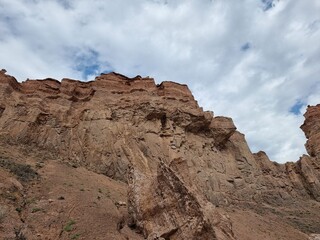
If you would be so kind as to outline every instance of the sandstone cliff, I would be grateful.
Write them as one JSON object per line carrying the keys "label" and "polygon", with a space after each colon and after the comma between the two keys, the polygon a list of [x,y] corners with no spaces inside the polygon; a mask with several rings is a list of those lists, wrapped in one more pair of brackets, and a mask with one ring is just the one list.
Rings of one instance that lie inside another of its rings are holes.
{"label": "sandstone cliff", "polygon": [[302,127],[308,140],[306,145],[309,155],[302,156],[296,163],[278,164],[270,161],[264,152],[252,154],[243,134],[239,133],[230,118],[214,116],[212,112],[204,112],[198,105],[187,86],[167,81],[157,86],[153,79],[140,77],[130,78],[117,73],[103,74],[90,83],[68,79],[56,80],[52,79],[30,80],[20,83],[3,71],[0,74],[0,187],[1,205],[4,213],[1,222],[0,235],[8,239],[22,236],[28,239],[231,239],[308,239],[308,234],[320,232],[320,138],[320,105],[308,108],[305,122]]}

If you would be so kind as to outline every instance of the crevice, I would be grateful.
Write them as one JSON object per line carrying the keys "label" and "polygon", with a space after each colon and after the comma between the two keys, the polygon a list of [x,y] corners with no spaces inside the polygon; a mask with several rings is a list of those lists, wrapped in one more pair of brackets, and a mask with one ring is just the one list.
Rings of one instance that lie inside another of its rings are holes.
{"label": "crevice", "polygon": [[165,129],[166,128],[167,120],[166,114],[164,113],[161,117],[161,125],[162,129]]}
{"label": "crevice", "polygon": [[4,110],[5,112],[5,107],[0,106],[0,117],[2,117]]}
{"label": "crevice", "polygon": [[170,237],[174,235],[178,230],[178,228],[173,228],[175,229],[171,229],[171,230],[167,232],[162,234],[160,237],[164,238],[166,240],[170,240]]}

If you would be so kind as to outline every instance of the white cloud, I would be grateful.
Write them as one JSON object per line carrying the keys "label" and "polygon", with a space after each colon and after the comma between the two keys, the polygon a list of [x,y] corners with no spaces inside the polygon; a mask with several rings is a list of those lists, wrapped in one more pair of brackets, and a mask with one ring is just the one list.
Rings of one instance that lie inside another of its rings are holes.
{"label": "white cloud", "polygon": [[32,0],[24,1],[0,0],[0,66],[19,79],[53,77],[59,79],[66,77],[88,79],[96,73],[112,69],[130,76],[139,75],[153,76],[157,81],[172,80],[188,84],[201,106],[214,111],[218,115],[231,116],[240,130],[245,133],[252,151],[264,150],[270,155],[271,159],[279,161],[296,160],[304,151],[305,138],[299,127],[304,120],[300,113],[296,115],[289,110],[298,102],[304,105],[319,103],[320,25],[320,5],[318,0],[305,1],[301,0],[247,0],[241,1],[223,0],[192,0],[188,1],[168,0],[144,0],[120,1],[50,0],[42,1]]}

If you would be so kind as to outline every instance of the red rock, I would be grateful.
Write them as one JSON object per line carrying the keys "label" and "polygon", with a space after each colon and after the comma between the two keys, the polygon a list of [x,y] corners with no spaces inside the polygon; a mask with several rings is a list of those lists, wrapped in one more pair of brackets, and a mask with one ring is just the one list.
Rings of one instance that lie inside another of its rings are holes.
{"label": "red rock", "polygon": [[[308,239],[306,234],[315,233],[320,229],[320,201],[319,132],[320,106],[310,107],[305,115],[306,121],[302,127],[308,139],[306,147],[310,156],[303,156],[295,163],[278,164],[270,161],[264,152],[252,154],[243,135],[237,131],[231,118],[216,116],[200,108],[186,85],[166,81],[156,86],[154,79],[139,77],[129,78],[117,73],[102,74],[93,81],[85,82],[63,78],[61,82],[53,79],[31,80],[19,83],[12,77],[0,71],[0,161],[3,157],[0,174],[2,180],[17,178],[16,164],[31,164],[31,168],[39,172],[40,178],[33,178],[13,192],[17,202],[12,202],[0,194],[0,200],[5,203],[10,214],[5,226],[21,227],[21,232],[30,238],[36,233],[44,236],[50,225],[49,237],[67,239],[74,236],[60,228],[70,220],[69,212],[79,204],[79,210],[74,210],[75,225],[85,229],[82,234],[82,239],[122,239],[126,237],[130,239],[281,239]],[[33,203],[25,203],[30,195],[46,200]],[[15,233],[12,227],[8,227],[4,236],[8,237]],[[99,186],[100,182],[109,187],[107,195]],[[63,195],[66,200],[46,203]],[[23,213],[14,213],[21,204]],[[37,211],[31,214],[33,208],[40,208],[46,211]],[[22,218],[25,224],[12,224]],[[101,215],[108,208],[110,217]],[[88,213],[88,219],[83,220],[83,212]],[[62,212],[57,215],[55,208],[59,207]],[[69,185],[68,181],[85,186]],[[58,204],[64,204],[72,209],[66,209]],[[36,213],[43,221],[34,219]],[[101,228],[89,229],[95,224]],[[128,211],[121,203],[127,203]],[[40,167],[36,162],[45,162]],[[249,225],[247,219],[255,221]],[[123,196],[127,189],[129,195]],[[270,236],[264,233],[272,231]],[[7,187],[0,185],[0,190]],[[25,196],[20,192],[25,191]]]}

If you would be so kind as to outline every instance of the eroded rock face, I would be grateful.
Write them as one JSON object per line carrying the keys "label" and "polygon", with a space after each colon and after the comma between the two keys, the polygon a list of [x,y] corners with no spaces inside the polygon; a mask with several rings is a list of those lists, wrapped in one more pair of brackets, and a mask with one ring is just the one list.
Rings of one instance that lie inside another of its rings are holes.
{"label": "eroded rock face", "polygon": [[[130,201],[129,209],[132,213],[131,215],[132,219],[129,223],[133,226],[135,225],[143,231],[145,237],[157,235],[165,239],[217,239],[213,226],[205,217],[203,212],[203,208],[192,193],[188,190],[184,184],[176,175],[173,171],[162,162],[160,162],[155,176],[148,179],[141,177],[143,174],[135,174],[133,169],[130,184],[131,188],[129,194],[129,198],[136,201]],[[136,189],[145,192],[144,198],[136,198],[137,193],[135,193]],[[152,182],[151,186],[146,188],[144,186],[146,182]]]}
{"label": "eroded rock face", "polygon": [[315,106],[309,106],[306,113],[304,115],[306,119],[304,123],[301,127],[305,134],[308,140],[306,144],[306,148],[308,153],[311,157],[315,157],[320,160],[320,104],[319,104]]}
{"label": "eroded rock face", "polygon": [[[232,222],[227,213],[231,209],[241,208],[265,216],[270,209],[275,212],[275,218],[283,219],[297,231],[315,233],[320,227],[320,211],[314,211],[319,205],[320,196],[319,149],[319,106],[308,108],[305,123],[302,127],[308,139],[307,148],[310,156],[304,156],[296,163],[278,164],[270,161],[264,151],[252,155],[243,134],[239,133],[230,118],[215,116],[210,112],[204,112],[198,105],[187,86],[171,82],[166,82],[156,85],[153,79],[140,77],[130,78],[116,73],[104,74],[89,83],[63,78],[61,82],[53,79],[30,80],[20,83],[4,72],[0,72],[0,143],[5,146],[23,146],[31,151],[44,151],[63,163],[98,173],[128,186],[128,218],[125,223],[146,238],[151,239],[239,239],[240,233],[233,231]],[[311,204],[304,207],[311,213],[302,216],[294,212],[298,205],[307,202]],[[291,206],[279,217],[276,212],[286,206]]]}

